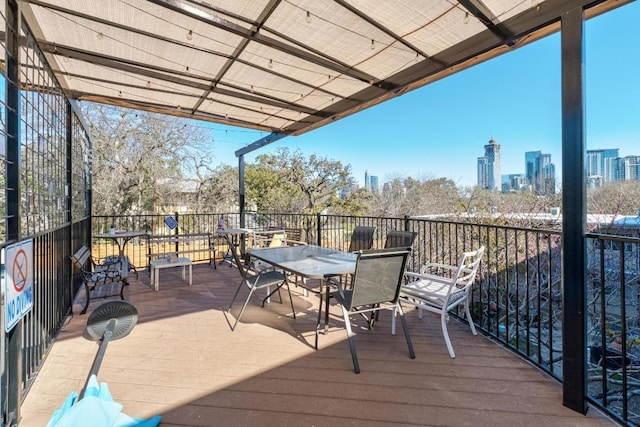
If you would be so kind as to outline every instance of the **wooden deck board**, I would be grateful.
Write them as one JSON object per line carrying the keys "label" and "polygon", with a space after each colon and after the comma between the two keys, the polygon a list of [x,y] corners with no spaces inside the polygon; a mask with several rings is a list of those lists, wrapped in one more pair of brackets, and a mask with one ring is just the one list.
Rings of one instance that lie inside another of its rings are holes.
{"label": "wooden deck board", "polygon": [[[123,404],[123,413],[136,417],[163,416],[162,426],[326,426],[330,425],[373,426],[403,425],[458,426],[494,425],[499,426],[616,426],[593,408],[584,416],[562,406],[561,384],[483,336],[473,336],[467,326],[452,320],[450,330],[457,358],[449,359],[437,318],[427,314],[421,321],[413,310],[406,310],[417,358],[411,361],[400,327],[398,336],[390,335],[390,313],[384,312],[372,330],[357,328],[356,342],[362,373],[354,374],[339,309],[332,306],[330,334],[320,336],[318,351],[313,348],[318,295],[303,296],[301,288],[292,287],[297,318],[293,320],[285,291],[283,305],[274,301],[262,309],[255,297],[233,333],[228,324],[239,311],[239,301],[230,314],[224,312],[239,282],[239,272],[225,264],[214,269],[206,264],[194,264],[193,287],[185,284],[179,271],[163,270],[161,292],[152,291],[147,271],[141,271],[137,281],[132,273],[125,295],[138,309],[139,322],[128,336],[109,343],[97,378],[107,383],[116,401]],[[21,427],[43,426],[71,391],[81,391],[99,346],[84,331],[88,315],[75,315],[66,324],[21,407]],[[89,313],[105,301],[96,299],[89,307]],[[78,300],[75,312],[79,313],[82,299]]]}

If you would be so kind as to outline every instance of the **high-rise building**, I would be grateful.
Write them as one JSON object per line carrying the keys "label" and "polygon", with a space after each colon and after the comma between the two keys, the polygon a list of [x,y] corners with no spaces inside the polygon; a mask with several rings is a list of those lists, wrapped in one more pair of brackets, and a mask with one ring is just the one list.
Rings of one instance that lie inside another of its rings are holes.
{"label": "high-rise building", "polygon": [[482,157],[478,157],[477,162],[477,176],[478,186],[482,188],[489,188],[490,183],[489,182],[489,170],[488,159],[483,156]]}
{"label": "high-rise building", "polygon": [[535,190],[535,185],[534,185],[537,180],[537,178],[540,174],[538,160],[541,154],[541,151],[530,151],[525,153],[525,176],[527,184],[531,190]]}
{"label": "high-rise building", "polygon": [[376,193],[379,191],[378,182],[378,176],[371,175],[370,178],[370,191]]}
{"label": "high-rise building", "polygon": [[640,156],[631,155],[624,157],[615,159],[613,163],[614,165],[614,180],[618,181],[627,180],[640,180]]}
{"label": "high-rise building", "polygon": [[502,192],[505,193],[516,191],[521,191],[526,189],[526,182],[524,174],[509,174],[507,175],[502,175]]}
{"label": "high-rise building", "polygon": [[555,165],[551,161],[551,154],[543,154],[541,157],[541,167],[542,171],[541,184],[541,194],[550,195],[555,194],[556,180]]}
{"label": "high-rise building", "polygon": [[483,157],[478,157],[477,164],[478,185],[483,188],[495,191],[501,189],[500,172],[500,145],[495,142],[492,137],[484,147],[485,153]]}
{"label": "high-rise building", "polygon": [[368,171],[366,169],[365,172],[365,189],[373,192],[377,192],[379,191],[378,184],[378,177],[374,175],[369,175]]}
{"label": "high-rise building", "polygon": [[597,149],[595,150],[586,150],[586,165],[585,170],[587,177],[590,186],[595,187],[615,180],[614,175],[614,167],[615,159],[619,157],[619,149]]}
{"label": "high-rise building", "polygon": [[536,194],[545,195],[555,194],[555,166],[551,161],[551,154],[545,154],[540,151],[531,151],[525,153],[525,176],[527,184],[531,190],[535,192]]}

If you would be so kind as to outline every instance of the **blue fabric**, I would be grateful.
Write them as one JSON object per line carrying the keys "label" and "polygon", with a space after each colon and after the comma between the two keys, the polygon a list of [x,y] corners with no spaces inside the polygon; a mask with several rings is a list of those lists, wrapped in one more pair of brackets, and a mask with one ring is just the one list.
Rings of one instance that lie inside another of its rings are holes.
{"label": "blue fabric", "polygon": [[56,425],[64,415],[65,413],[69,411],[76,402],[78,398],[78,393],[74,391],[68,396],[62,406],[54,412],[48,423],[46,427],[52,427]]}
{"label": "blue fabric", "polygon": [[89,380],[83,398],[78,401],[78,393],[72,392],[59,409],[55,411],[46,427],[78,427],[90,425],[94,427],[155,427],[161,422],[161,416],[154,416],[148,419],[134,418],[122,413],[122,405],[114,401],[106,383],[98,384],[96,376],[92,375]]}

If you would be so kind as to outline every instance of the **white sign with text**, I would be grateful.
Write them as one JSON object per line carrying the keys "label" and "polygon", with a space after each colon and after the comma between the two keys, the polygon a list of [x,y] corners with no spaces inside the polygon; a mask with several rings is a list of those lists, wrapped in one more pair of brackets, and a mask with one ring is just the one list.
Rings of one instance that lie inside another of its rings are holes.
{"label": "white sign with text", "polygon": [[5,298],[5,331],[9,332],[18,322],[23,317],[33,308],[33,240],[31,239],[5,247],[5,262],[4,288]]}

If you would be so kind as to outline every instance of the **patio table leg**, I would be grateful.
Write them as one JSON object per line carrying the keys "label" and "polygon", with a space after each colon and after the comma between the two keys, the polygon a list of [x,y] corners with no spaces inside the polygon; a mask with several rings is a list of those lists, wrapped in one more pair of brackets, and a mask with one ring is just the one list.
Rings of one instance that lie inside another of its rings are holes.
{"label": "patio table leg", "polygon": [[323,298],[322,292],[319,293],[320,300],[318,313],[317,322],[315,333],[315,348],[317,351],[318,347],[318,339],[322,312]]}
{"label": "patio table leg", "polygon": [[323,334],[328,334],[329,314],[330,285],[327,279],[322,279],[322,284],[325,288],[325,294],[324,298],[323,295],[322,288],[319,293],[320,299],[316,329],[315,338],[315,349],[319,348],[318,347],[318,337],[321,323],[323,303],[323,299],[325,299],[326,297],[325,304],[324,330]]}
{"label": "patio table leg", "polygon": [[327,279],[324,279],[325,291],[326,292],[325,299],[326,297],[325,306],[325,320],[324,324],[325,328],[324,333],[325,335],[328,334],[329,315],[329,311],[330,289],[330,285]]}

